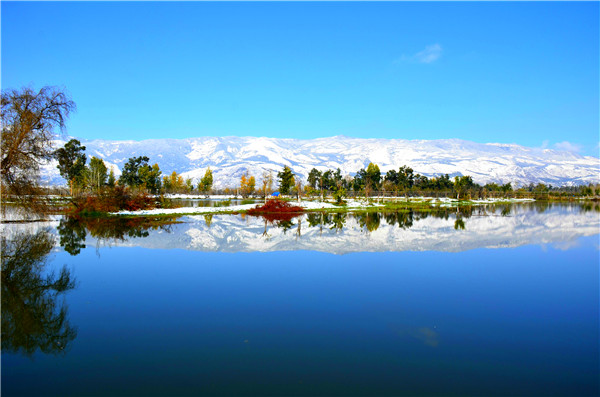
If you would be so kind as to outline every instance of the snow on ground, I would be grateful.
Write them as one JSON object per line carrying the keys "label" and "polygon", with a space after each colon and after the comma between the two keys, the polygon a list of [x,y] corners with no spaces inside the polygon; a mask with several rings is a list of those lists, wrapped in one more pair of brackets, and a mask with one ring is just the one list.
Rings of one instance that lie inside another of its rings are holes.
{"label": "snow on ground", "polygon": [[[133,211],[119,211],[116,215],[147,215],[190,214],[206,214],[218,212],[236,212],[245,211],[254,208],[263,204],[261,200],[253,204],[235,205],[224,207],[185,207],[169,209],[160,209]],[[341,208],[350,209],[356,209],[383,206],[383,204],[370,204],[364,201],[354,200],[347,200],[347,207],[341,207],[330,203],[317,201],[303,201],[299,203],[296,201],[290,201],[291,205],[299,206],[308,210]]]}
{"label": "snow on ground", "polygon": [[[262,199],[253,204],[235,205],[224,207],[185,207],[169,209],[160,209],[133,211],[119,211],[116,215],[152,215],[203,214],[246,211],[262,204]],[[303,201],[299,202],[290,200],[290,204],[302,207],[308,210],[343,208],[349,210],[371,208],[382,207],[386,204],[375,202],[370,203],[364,200],[347,199],[345,207],[337,206],[328,202],[314,201]],[[411,198],[410,202],[421,202],[426,201],[439,206],[450,206],[458,204],[458,200],[450,198],[441,198],[421,197],[419,198]],[[470,202],[476,205],[503,202],[521,202],[536,201],[533,199],[508,199],[488,198],[490,199],[472,200]],[[171,198],[197,198],[197,196],[185,195],[172,195]],[[405,202],[404,197],[396,201],[399,202]],[[215,196],[213,197],[224,198],[224,196]]]}

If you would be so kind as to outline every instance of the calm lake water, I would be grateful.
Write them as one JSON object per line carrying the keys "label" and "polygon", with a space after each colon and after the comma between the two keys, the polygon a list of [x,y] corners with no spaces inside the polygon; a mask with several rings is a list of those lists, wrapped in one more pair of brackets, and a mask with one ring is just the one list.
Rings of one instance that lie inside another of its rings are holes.
{"label": "calm lake water", "polygon": [[275,221],[231,215],[185,217],[170,225],[159,225],[155,220],[85,221],[65,218],[47,223],[2,224],[2,396],[62,396],[335,395],[440,395],[444,396],[539,395],[599,395],[599,249],[600,213],[596,205],[551,205],[537,204],[448,209],[430,213],[404,212],[329,215],[313,214]]}

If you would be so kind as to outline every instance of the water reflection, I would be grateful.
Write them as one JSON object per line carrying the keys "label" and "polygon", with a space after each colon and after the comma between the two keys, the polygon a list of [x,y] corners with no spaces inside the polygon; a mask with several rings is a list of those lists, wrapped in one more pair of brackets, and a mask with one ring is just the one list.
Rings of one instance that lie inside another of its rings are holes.
{"label": "water reflection", "polygon": [[11,352],[32,356],[37,350],[49,354],[61,354],[65,352],[78,333],[69,323],[67,307],[59,298],[66,292],[75,288],[75,282],[69,270],[64,266],[58,275],[46,269],[49,255],[55,244],[55,237],[45,229],[34,234],[16,233],[10,239],[3,236],[1,240],[2,246],[1,271],[2,288],[1,305],[2,321],[2,353]]}
{"label": "water reflection", "polygon": [[[171,227],[176,221],[174,218],[143,217],[133,218],[121,218],[117,217],[105,218],[87,218],[67,216],[61,219],[57,229],[60,239],[60,244],[66,252],[72,255],[78,255],[82,248],[86,247],[85,243],[87,235],[87,232],[99,242],[111,244],[125,241],[132,238],[144,238],[150,235],[149,230],[159,230],[170,231]],[[207,225],[210,226],[210,221],[207,221]]]}
{"label": "water reflection", "polygon": [[270,213],[267,217],[236,215],[203,215],[183,217],[177,225],[175,219],[158,218],[62,219],[58,228],[61,244],[67,252],[75,256],[85,246],[86,240],[95,239],[96,244],[104,244],[235,252],[242,251],[313,250],[340,253],[367,251],[416,251],[433,250],[454,252],[483,247],[492,248],[570,241],[580,236],[598,234],[600,209],[598,203],[583,204],[531,203],[452,207],[445,207],[423,210],[368,211],[352,213],[335,213],[315,212],[303,214],[284,214],[280,218]]}

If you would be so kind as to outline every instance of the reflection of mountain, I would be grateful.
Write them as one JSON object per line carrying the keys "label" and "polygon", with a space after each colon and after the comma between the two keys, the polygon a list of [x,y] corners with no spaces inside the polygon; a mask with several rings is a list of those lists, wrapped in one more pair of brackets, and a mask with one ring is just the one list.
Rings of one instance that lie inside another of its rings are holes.
{"label": "reflection of mountain", "polygon": [[18,232],[9,238],[2,236],[2,258],[1,262],[2,294],[2,352],[17,352],[30,356],[37,351],[54,354],[64,353],[77,334],[76,330],[69,324],[66,305],[58,299],[63,293],[74,288],[74,282],[70,272],[64,267],[58,276],[47,271],[46,266],[47,258],[55,244],[55,236],[48,232],[42,230],[32,234]]}
{"label": "reflection of mountain", "polygon": [[593,211],[584,212],[578,207],[551,207],[543,211],[530,207],[515,206],[509,216],[502,216],[503,207],[490,211],[483,207],[466,214],[459,214],[458,219],[462,220],[464,227],[456,227],[457,215],[452,211],[436,215],[403,213],[393,213],[350,215],[323,215],[323,222],[320,214],[307,214],[279,226],[266,224],[262,218],[227,215],[215,215],[208,219],[204,216],[192,216],[184,218],[185,223],[174,225],[171,231],[159,230],[151,231],[146,238],[118,242],[114,245],[167,249],[174,248],[204,251],[227,252],[277,251],[294,250],[312,250],[339,254],[368,251],[426,251],[430,250],[456,252],[479,248],[493,248],[512,247],[531,244],[563,244],[583,236],[598,234],[600,229],[600,213]]}

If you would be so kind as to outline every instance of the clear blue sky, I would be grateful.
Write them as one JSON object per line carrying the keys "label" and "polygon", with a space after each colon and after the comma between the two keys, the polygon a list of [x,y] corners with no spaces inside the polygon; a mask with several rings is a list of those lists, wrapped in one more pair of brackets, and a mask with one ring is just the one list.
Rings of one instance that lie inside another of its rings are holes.
{"label": "clear blue sky", "polygon": [[304,2],[286,3],[130,2],[43,2],[25,3],[1,1],[2,89],[62,85],[70,92],[79,109],[68,124],[68,134],[84,138],[129,139],[223,135],[310,138],[336,135],[412,139],[456,138],[477,141],[579,149],[582,154],[599,155],[599,3],[504,3]]}

